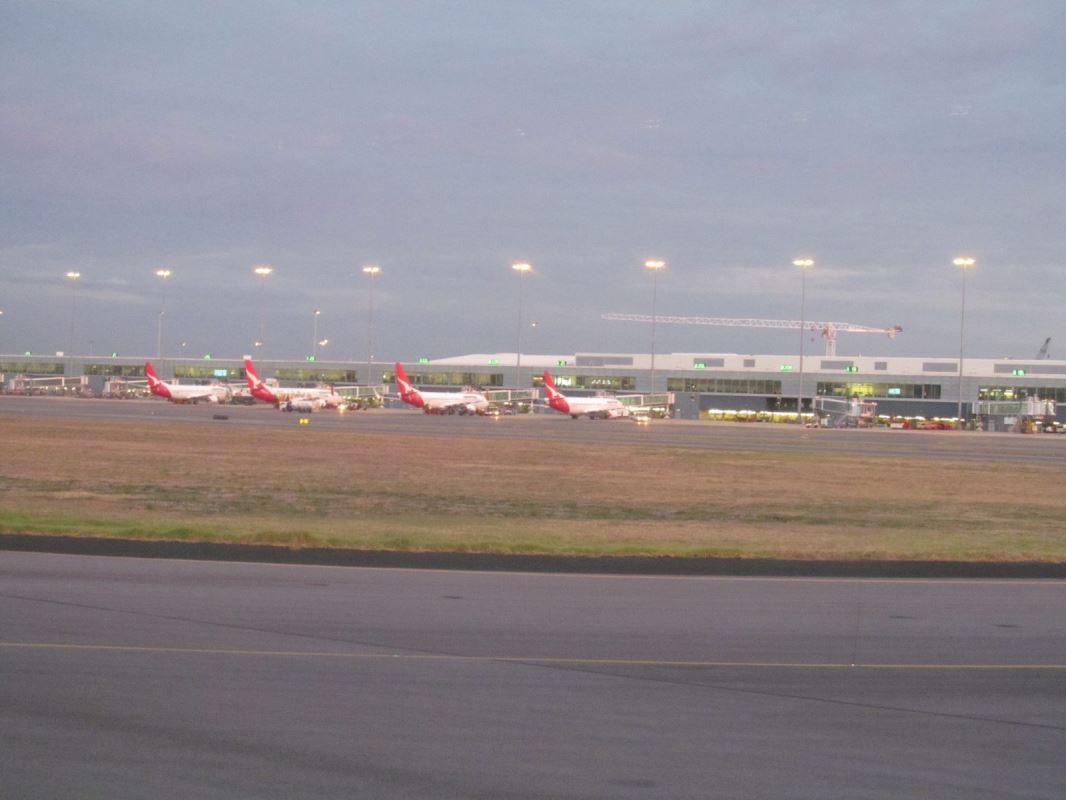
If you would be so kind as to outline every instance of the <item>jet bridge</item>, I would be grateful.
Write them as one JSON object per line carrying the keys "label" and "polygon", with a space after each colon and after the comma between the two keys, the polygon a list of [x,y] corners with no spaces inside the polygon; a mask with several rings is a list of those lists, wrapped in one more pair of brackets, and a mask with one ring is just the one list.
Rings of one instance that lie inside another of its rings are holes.
{"label": "jet bridge", "polygon": [[376,385],[342,386],[334,386],[334,392],[343,399],[349,408],[360,409],[367,407],[377,407],[388,395],[388,385],[384,384]]}
{"label": "jet bridge", "polygon": [[1039,427],[1048,426],[1055,422],[1057,418],[1056,401],[1036,398],[1024,398],[1016,401],[981,401],[976,404],[975,410],[982,423],[982,428],[989,431],[1010,432],[1032,432]]}
{"label": "jet bridge", "polygon": [[660,409],[667,411],[674,405],[674,393],[670,392],[663,393],[631,394],[616,395],[617,399],[632,413],[638,411]]}
{"label": "jet bridge", "polygon": [[369,399],[383,397],[388,395],[388,385],[384,384],[377,385],[345,386],[335,386],[334,390],[337,395],[349,400]]}
{"label": "jet bridge", "polygon": [[865,427],[872,424],[876,416],[877,403],[857,397],[847,398],[842,398],[818,396],[813,399],[813,407],[820,426],[836,428],[847,427]]}
{"label": "jet bridge", "polygon": [[30,377],[24,374],[18,374],[12,378],[5,384],[7,391],[17,394],[59,394],[72,392],[85,394],[89,388],[89,376],[58,376]]}
{"label": "jet bridge", "polygon": [[502,389],[485,391],[484,395],[490,404],[502,405],[523,404],[532,404],[538,399],[539,395],[538,389]]}

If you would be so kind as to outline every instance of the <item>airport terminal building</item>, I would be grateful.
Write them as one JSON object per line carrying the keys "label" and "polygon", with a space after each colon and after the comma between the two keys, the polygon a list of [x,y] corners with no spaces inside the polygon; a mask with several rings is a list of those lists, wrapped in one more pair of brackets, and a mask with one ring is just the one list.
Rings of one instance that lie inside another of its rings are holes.
{"label": "airport terminal building", "polygon": [[[577,395],[609,392],[660,395],[667,393],[672,415],[684,418],[710,418],[739,412],[774,415],[794,415],[801,395],[805,412],[812,410],[816,398],[862,398],[876,403],[878,416],[955,419],[961,401],[963,419],[979,416],[996,407],[1008,414],[1013,406],[1031,398],[1058,403],[1058,421],[1066,421],[1066,361],[965,358],[961,374],[957,357],[867,357],[823,356],[674,353],[652,355],[615,353],[535,354],[493,353],[404,361],[414,384],[437,388],[481,387],[485,389],[540,389],[544,370],[550,370],[561,390]],[[144,379],[145,357],[26,355],[0,357],[0,373],[5,392],[73,390],[103,396],[116,385]],[[284,385],[394,383],[392,363],[337,361],[275,360],[255,358],[261,375]],[[243,358],[174,358],[152,359],[161,378],[186,383],[225,381],[244,386]]]}

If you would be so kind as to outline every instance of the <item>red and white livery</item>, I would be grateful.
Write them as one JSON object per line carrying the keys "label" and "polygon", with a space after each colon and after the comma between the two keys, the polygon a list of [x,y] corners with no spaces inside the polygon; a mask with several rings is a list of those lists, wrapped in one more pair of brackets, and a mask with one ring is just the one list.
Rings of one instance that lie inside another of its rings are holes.
{"label": "red and white livery", "polygon": [[337,408],[345,399],[337,394],[332,386],[323,386],[307,388],[283,388],[266,384],[259,376],[250,356],[245,355],[244,364],[249,391],[255,398],[272,404],[284,410],[307,412],[315,411],[325,408]]}
{"label": "red and white livery", "polygon": [[574,420],[583,415],[591,419],[608,419],[621,418],[629,416],[629,410],[616,397],[604,396],[578,397],[567,397],[558,390],[549,371],[545,370],[543,377],[544,384],[547,394],[548,404],[553,410],[570,415]]}
{"label": "red and white livery", "polygon": [[150,391],[154,395],[162,397],[176,403],[196,403],[202,400],[211,403],[228,402],[232,397],[232,391],[228,385],[222,384],[197,385],[191,384],[168,383],[159,378],[149,360],[145,365],[145,373]]}
{"label": "red and white livery", "polygon": [[397,390],[400,398],[404,403],[422,409],[425,413],[450,414],[483,414],[489,403],[484,394],[469,389],[458,392],[422,391],[412,385],[401,363],[395,362]]}

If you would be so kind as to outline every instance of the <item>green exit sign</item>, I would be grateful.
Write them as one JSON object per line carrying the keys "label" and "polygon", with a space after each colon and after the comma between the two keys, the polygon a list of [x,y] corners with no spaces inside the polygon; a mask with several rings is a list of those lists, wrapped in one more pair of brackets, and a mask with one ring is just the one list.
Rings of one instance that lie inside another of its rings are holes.
{"label": "green exit sign", "polygon": [[557,366],[562,367],[567,366],[567,361],[565,360],[557,360],[556,365]]}
{"label": "green exit sign", "polygon": [[488,365],[498,365],[499,362],[498,359],[490,359],[488,363],[490,364]]}
{"label": "green exit sign", "polygon": [[1012,369],[1012,375],[1017,376],[1026,376],[1026,369]]}
{"label": "green exit sign", "polygon": [[693,362],[693,369],[704,369],[707,367],[706,366],[705,362],[695,361],[697,362]]}
{"label": "green exit sign", "polygon": [[780,371],[792,371],[794,367],[790,364],[783,364],[779,366]]}
{"label": "green exit sign", "polygon": [[859,372],[858,371],[858,367],[854,365],[850,365],[846,367],[846,372],[853,373]]}
{"label": "green exit sign", "polygon": [[202,356],[203,360],[211,360],[213,356],[209,353],[207,353]]}
{"label": "green exit sign", "polygon": [[428,364],[430,360],[426,357],[421,357],[417,360],[419,364]]}
{"label": "green exit sign", "polygon": [[316,356],[312,355],[310,355],[305,357],[305,360],[310,361],[316,361]]}

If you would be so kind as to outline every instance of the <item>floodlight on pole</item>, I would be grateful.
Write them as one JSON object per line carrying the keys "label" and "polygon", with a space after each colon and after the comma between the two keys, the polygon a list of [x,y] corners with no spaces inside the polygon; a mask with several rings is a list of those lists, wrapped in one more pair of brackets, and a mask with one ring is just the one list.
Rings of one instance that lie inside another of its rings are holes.
{"label": "floodlight on pole", "polygon": [[71,281],[71,304],[69,330],[68,345],[67,355],[73,355],[76,305],[76,292],[77,282],[81,276],[80,271],[67,271],[64,276]]}
{"label": "floodlight on pole", "polygon": [[362,268],[363,273],[369,276],[370,282],[370,288],[368,298],[368,322],[367,345],[367,359],[368,371],[367,384],[372,382],[372,367],[374,356],[374,290],[375,278],[381,271],[380,265],[370,264]]}
{"label": "floodlight on pole", "polygon": [[318,332],[318,319],[321,313],[320,309],[315,309],[313,313],[313,329],[312,352],[312,360],[317,360]]}
{"label": "floodlight on pole", "polygon": [[799,371],[799,384],[797,406],[798,422],[803,425],[804,375],[804,357],[806,332],[805,311],[805,296],[806,274],[816,264],[812,258],[798,258],[793,260],[793,265],[800,269],[801,277],[801,297]]}
{"label": "floodlight on pole", "polygon": [[657,281],[658,273],[666,267],[665,261],[659,259],[649,259],[644,261],[644,267],[652,271],[653,277],[652,317],[651,340],[651,359],[650,392],[654,394],[656,379],[655,358],[656,348],[655,344],[656,324]]}
{"label": "floodlight on pole", "polygon": [[[260,284],[260,308],[259,335],[258,339],[255,343],[255,348],[261,348],[265,340],[265,282]],[[253,269],[254,274],[264,279],[273,273],[274,269],[271,264],[258,264]]]}
{"label": "floodlight on pole", "polygon": [[525,275],[532,270],[531,264],[524,262],[517,262],[512,264],[512,269],[519,274],[518,305],[518,311],[516,345],[515,389],[521,388],[521,343],[522,321],[523,289]]}
{"label": "floodlight on pole", "polygon": [[162,353],[163,328],[167,295],[166,290],[167,280],[172,275],[172,271],[168,268],[160,268],[155,271],[155,275],[163,281],[163,286],[161,306],[158,316],[157,335],[157,359],[162,359]]}
{"label": "floodlight on pole", "polygon": [[971,257],[955,257],[952,263],[961,270],[962,274],[961,309],[960,320],[959,354],[958,379],[957,420],[958,430],[963,428],[962,418],[963,373],[966,295],[966,276],[968,271],[975,266],[976,260]]}

